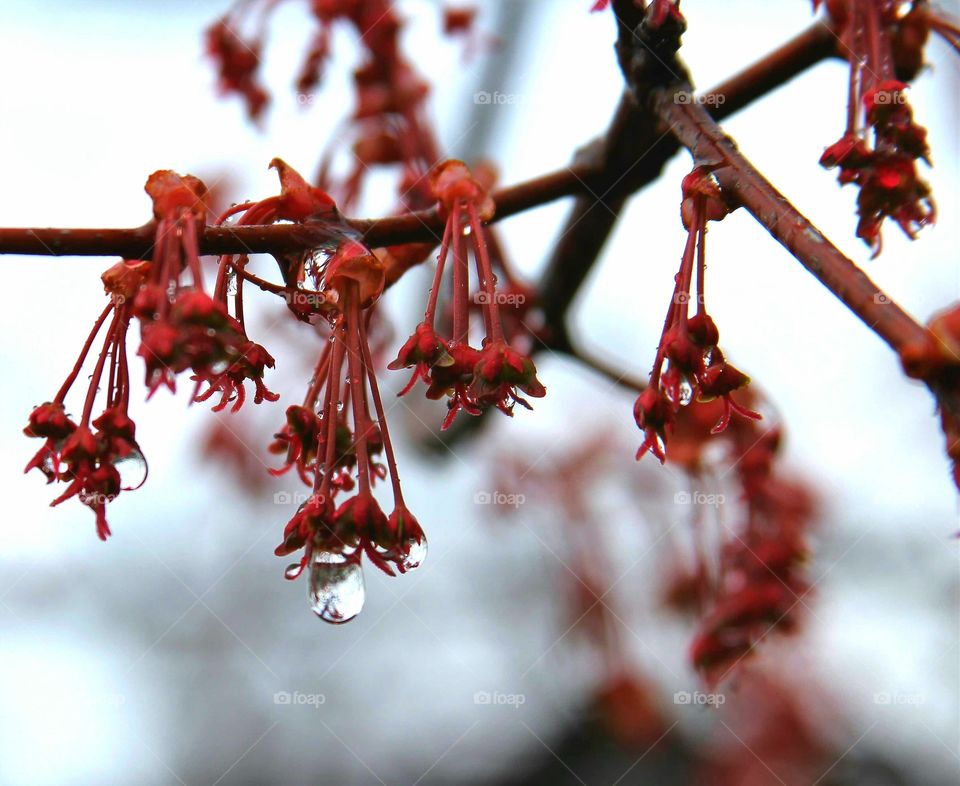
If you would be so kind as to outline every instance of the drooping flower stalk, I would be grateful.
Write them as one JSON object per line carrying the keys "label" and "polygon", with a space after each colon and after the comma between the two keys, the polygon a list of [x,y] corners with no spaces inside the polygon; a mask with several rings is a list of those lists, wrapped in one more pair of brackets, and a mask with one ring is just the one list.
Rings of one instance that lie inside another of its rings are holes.
{"label": "drooping flower stalk", "polygon": [[[705,276],[706,262],[705,241],[708,220],[721,220],[728,212],[718,185],[707,167],[697,166],[682,182],[683,199],[681,213],[688,235],[648,385],[635,402],[634,415],[638,426],[644,433],[644,440],[637,453],[638,460],[649,450],[663,463],[668,434],[679,410],[694,401],[722,400],[722,415],[713,428],[713,433],[720,433],[727,427],[733,414],[755,419],[761,416],[735,402],[731,394],[749,384],[749,378],[725,360],[719,348],[719,331],[705,308]],[[688,311],[696,290],[697,311],[692,317]],[[696,287],[694,291],[694,271],[696,267]]]}
{"label": "drooping flower stalk", "polygon": [[[243,322],[242,291],[239,287],[235,299],[236,316],[230,316],[227,305],[227,294],[220,276],[212,296],[205,292],[198,250],[198,228],[206,225],[205,185],[196,178],[164,170],[155,173],[147,180],[146,190],[153,200],[156,225],[156,243],[150,273],[134,299],[134,312],[141,322],[141,343],[138,353],[144,359],[149,397],[162,385],[174,392],[176,375],[190,369],[195,386],[193,401],[205,401],[218,391],[222,395],[214,410],[220,411],[232,401],[234,412],[245,402],[244,380],[255,382],[255,403],[277,400],[277,395],[269,391],[263,383],[264,369],[274,367],[274,359],[264,348],[247,337]],[[199,392],[204,382],[209,386],[205,392]]]}
{"label": "drooping flower stalk", "polygon": [[[384,264],[359,242],[344,239],[325,266],[323,291],[336,308],[327,312],[332,334],[316,365],[316,374],[303,406],[289,409],[287,426],[279,434],[275,449],[288,449],[287,468],[295,464],[303,480],[312,480],[313,493],[288,523],[276,555],[283,556],[304,549],[300,562],[289,566],[285,575],[292,580],[310,565],[309,591],[313,610],[326,622],[341,623],[353,618],[362,608],[364,590],[361,563],[362,554],[389,575],[417,568],[426,554],[426,538],[404,502],[391,441],[368,342],[367,327],[371,308],[384,288]],[[384,514],[372,492],[376,481],[390,478],[395,508],[389,517]],[[385,454],[386,466],[376,463],[375,456]],[[322,405],[313,412],[322,390]],[[337,505],[338,497],[348,497]]]}
{"label": "drooping flower stalk", "polygon": [[[907,80],[914,77],[922,62],[922,47],[935,17],[923,2],[906,3],[901,0],[842,0],[826,4],[840,31],[842,49],[849,61],[847,122],[844,136],[825,150],[819,162],[826,168],[839,167],[839,184],[855,183],[859,188],[857,236],[864,240],[876,256],[882,249],[881,227],[885,218],[891,217],[910,238],[914,239],[921,228],[935,220],[935,207],[929,187],[918,175],[916,164],[919,159],[931,164],[926,129],[914,122],[913,113],[906,96]],[[950,39],[949,24],[939,28]],[[815,9],[822,0],[814,0]]]}
{"label": "drooping flower stalk", "polygon": [[[52,401],[40,405],[33,410],[24,433],[29,437],[44,439],[44,444],[27,465],[24,472],[37,468],[46,476],[48,483],[59,482],[67,484],[67,489],[50,504],[55,506],[75,496],[95,513],[97,536],[104,541],[111,533],[106,517],[106,506],[122,492],[139,488],[146,479],[147,466],[135,437],[135,423],[128,415],[130,380],[126,346],[127,332],[132,315],[133,298],[141,286],[150,266],[148,262],[122,261],[107,270],[102,277],[110,302],[98,317],[82,348],[76,363]],[[96,358],[78,424],[66,414],[65,400],[77,379],[97,338],[104,331],[102,347]],[[103,382],[105,386],[104,408],[95,419],[92,414]]]}
{"label": "drooping flower stalk", "polygon": [[725,528],[713,576],[706,564],[699,564],[697,574],[703,578],[698,601],[701,613],[697,631],[689,649],[690,660],[712,686],[731,674],[737,666],[771,631],[792,632],[802,618],[811,584],[806,574],[806,562],[809,551],[807,539],[814,513],[814,503],[805,485],[785,478],[776,468],[783,437],[780,428],[761,430],[753,420],[740,420],[730,429],[729,458],[735,473],[745,507],[743,525],[734,529]]}
{"label": "drooping flower stalk", "polygon": [[[414,368],[412,379],[400,395],[407,393],[418,379],[428,384],[427,397],[433,399],[448,397],[448,413],[441,428],[447,428],[461,409],[475,416],[488,407],[496,407],[510,416],[516,403],[531,408],[520,392],[536,398],[545,395],[545,389],[537,378],[533,361],[513,348],[506,342],[500,312],[499,294],[482,222],[491,218],[496,208],[485,188],[473,177],[466,165],[458,161],[447,161],[437,166],[431,174],[432,189],[448,218],[424,318],[388,368]],[[453,269],[451,277],[452,328],[449,338],[439,336],[436,320],[440,289],[448,256]],[[478,289],[472,301],[480,307],[484,337],[479,350],[470,345],[471,292],[468,245],[473,247]]]}

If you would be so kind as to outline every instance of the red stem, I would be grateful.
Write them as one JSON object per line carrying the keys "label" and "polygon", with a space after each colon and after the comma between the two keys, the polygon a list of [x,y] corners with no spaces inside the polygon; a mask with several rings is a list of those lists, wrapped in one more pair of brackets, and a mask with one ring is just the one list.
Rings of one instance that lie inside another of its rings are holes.
{"label": "red stem", "polygon": [[86,427],[89,423],[93,405],[97,394],[105,363],[108,352],[113,343],[113,334],[117,324],[117,315],[116,311],[110,325],[90,381],[81,419],[80,427]]}
{"label": "red stem", "polygon": [[425,320],[431,328],[435,328],[435,316],[442,280],[442,274],[449,251],[451,238],[451,229],[452,223],[448,222],[445,228],[436,266],[431,290],[430,291],[428,302],[425,312]]}
{"label": "red stem", "polygon": [[673,103],[673,90],[659,90],[654,93],[653,106],[661,121],[691,153],[697,161],[715,166],[714,172],[731,207],[741,205],[750,213],[814,276],[898,354],[909,345],[925,342],[927,332],[890,298],[853,262],[838,249],[772,186],[738,150],[735,143],[700,106]]}
{"label": "red stem", "polygon": [[54,399],[54,403],[62,404],[66,396],[76,379],[95,339],[108,315],[114,307],[112,300],[105,308],[97,319],[91,332],[88,336],[82,348],[79,356],[73,368],[61,387]]}
{"label": "red stem", "polygon": [[385,451],[393,491],[395,507],[405,507],[401,489],[395,456],[387,425],[385,413],[376,377],[367,339],[365,322],[361,320],[360,336],[364,362]]}
{"label": "red stem", "polygon": [[495,301],[496,293],[494,278],[482,227],[474,203],[468,203],[467,210],[475,251],[476,263],[480,284],[486,295],[485,312],[487,316],[486,320],[488,335],[495,343],[503,342],[503,332],[497,304]]}
{"label": "red stem", "polygon": [[370,493],[370,478],[369,457],[367,447],[367,437],[370,426],[366,413],[366,375],[362,368],[363,364],[360,346],[360,331],[359,288],[355,282],[351,282],[344,293],[347,309],[345,317],[349,343],[348,353],[349,387],[351,393],[355,435],[355,441],[359,473],[359,489],[362,496]]}

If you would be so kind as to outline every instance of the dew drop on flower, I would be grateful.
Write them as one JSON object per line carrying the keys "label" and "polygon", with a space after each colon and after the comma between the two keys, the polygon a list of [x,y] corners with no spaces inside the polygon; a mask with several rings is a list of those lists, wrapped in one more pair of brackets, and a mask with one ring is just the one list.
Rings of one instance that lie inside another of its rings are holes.
{"label": "dew drop on flower", "polygon": [[284,572],[284,577],[289,580],[295,579],[302,573],[303,567],[298,561],[287,566]]}
{"label": "dew drop on flower", "polygon": [[691,384],[688,380],[685,379],[680,382],[679,389],[679,402],[681,406],[687,406],[691,403],[693,396],[693,388]]}
{"label": "dew drop on flower", "polygon": [[148,469],[146,460],[140,451],[134,450],[126,456],[118,459],[113,463],[120,476],[122,490],[134,490],[140,488],[146,480]]}
{"label": "dew drop on flower", "polygon": [[422,564],[426,557],[428,548],[427,540],[425,535],[421,535],[419,539],[412,538],[404,543],[402,564],[404,569],[408,571],[416,569]]}
{"label": "dew drop on flower", "polygon": [[327,623],[338,624],[347,622],[360,614],[365,598],[365,590],[362,568],[358,561],[352,561],[340,554],[321,551],[316,551],[313,556],[310,567],[308,589],[308,595],[312,611]]}

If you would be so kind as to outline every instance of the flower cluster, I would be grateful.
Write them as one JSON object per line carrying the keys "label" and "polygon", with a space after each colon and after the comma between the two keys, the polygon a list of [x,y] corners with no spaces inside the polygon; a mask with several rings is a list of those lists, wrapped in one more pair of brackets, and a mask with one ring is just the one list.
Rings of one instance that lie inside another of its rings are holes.
{"label": "flower cluster", "polygon": [[[289,407],[285,426],[276,436],[273,452],[286,452],[286,465],[277,475],[293,466],[314,491],[286,525],[283,541],[274,552],[281,557],[303,550],[301,561],[291,564],[284,575],[293,580],[309,565],[309,594],[314,612],[328,623],[343,623],[355,617],[363,607],[364,587],[361,560],[363,554],[388,575],[417,568],[426,556],[426,537],[404,502],[367,336],[371,309],[384,287],[384,264],[359,242],[344,239],[329,259],[324,270],[323,291],[336,308],[327,312],[332,334],[318,361],[314,378],[303,405]],[[371,492],[375,482],[390,477],[395,509],[387,517]],[[386,465],[376,461],[382,453]]]}
{"label": "flower cluster", "polygon": [[[146,478],[146,465],[135,437],[135,425],[128,413],[130,389],[126,339],[132,319],[140,323],[140,343],[137,353],[144,361],[148,399],[163,385],[173,391],[177,375],[188,370],[195,385],[192,401],[204,401],[219,393],[214,410],[223,410],[231,401],[235,412],[245,403],[245,382],[255,384],[254,403],[279,399],[263,382],[265,369],[274,367],[274,360],[264,347],[250,340],[244,327],[241,278],[233,297],[235,316],[228,311],[228,280],[232,270],[242,270],[242,264],[224,257],[213,296],[204,291],[198,235],[206,223],[206,187],[199,179],[162,169],[149,176],[145,188],[153,203],[154,239],[152,260],[120,260],[101,276],[110,301],[98,318],[71,373],[53,400],[34,409],[24,433],[45,441],[26,469],[38,469],[51,481],[67,482],[67,489],[53,504],[76,496],[96,513],[98,535],[104,539],[111,533],[106,518],[106,505],[122,491],[140,487]],[[264,201],[248,212],[251,222],[302,221],[334,209],[329,198],[311,190],[282,161],[273,163],[280,169],[284,193]],[[105,324],[107,333],[95,364],[78,424],[68,416],[64,402]],[[93,418],[94,404],[105,381],[106,403],[99,417]],[[229,215],[249,206],[231,208]]]}
{"label": "flower cluster", "polygon": [[219,20],[206,31],[206,53],[217,63],[219,88],[222,94],[237,93],[244,98],[249,117],[253,120],[258,120],[269,102],[269,96],[265,88],[258,82],[257,75],[261,58],[262,42],[259,38],[249,39],[242,37],[237,31],[238,21],[228,16]]}
{"label": "flower cluster", "polygon": [[[174,392],[176,374],[189,370],[195,383],[194,400],[203,401],[218,393],[221,397],[214,410],[222,410],[232,401],[234,412],[245,402],[244,381],[252,381],[255,386],[255,402],[274,401],[279,397],[267,389],[263,381],[265,369],[274,367],[274,359],[263,347],[248,338],[243,324],[241,292],[235,299],[237,317],[229,315],[226,289],[218,286],[213,296],[205,293],[198,249],[198,227],[204,227],[206,219],[204,200],[206,189],[202,182],[191,176],[182,177],[170,171],[158,171],[149,178],[146,188],[153,200],[156,231],[153,261],[145,281],[133,300],[133,312],[141,323],[141,343],[138,352],[146,365],[146,382],[150,397],[162,385]],[[183,281],[185,271],[189,273],[189,284]]]}
{"label": "flower cluster", "polygon": [[914,122],[913,113],[906,96],[907,83],[897,78],[897,61],[915,59],[918,50],[922,59],[922,43],[916,35],[905,35],[910,29],[916,31],[919,20],[915,17],[908,23],[900,12],[904,3],[893,0],[854,0],[848,3],[827,4],[841,32],[841,38],[850,63],[847,122],[844,135],[825,150],[819,162],[826,168],[840,167],[838,179],[841,184],[854,183],[859,187],[857,236],[864,240],[876,256],[882,249],[881,227],[885,218],[892,218],[912,240],[921,228],[935,220],[935,208],[928,185],[918,176],[916,163],[920,160],[930,163],[925,129]]}
{"label": "flower cluster", "polygon": [[[139,488],[146,478],[146,464],[135,437],[135,424],[128,414],[130,386],[126,341],[134,294],[141,285],[149,263],[122,261],[103,274],[102,279],[111,300],[96,321],[73,368],[53,400],[37,406],[30,415],[24,432],[28,437],[44,439],[43,445],[27,465],[25,471],[38,468],[46,477],[48,483],[59,482],[67,484],[67,489],[50,504],[55,506],[75,496],[95,513],[97,536],[104,541],[111,533],[106,517],[106,506],[123,491]],[[79,423],[71,419],[65,408],[65,399],[80,373],[92,346],[107,323],[106,333],[88,387]],[[98,391],[105,380],[106,384],[105,407],[95,419],[93,413]]]}
{"label": "flower cluster", "polygon": [[[459,161],[446,161],[436,166],[431,174],[431,186],[447,221],[424,319],[400,350],[389,369],[412,368],[414,372],[402,395],[409,391],[419,379],[427,384],[427,397],[433,399],[448,397],[448,412],[442,427],[447,428],[461,409],[475,416],[491,406],[511,415],[515,403],[531,408],[520,393],[533,397],[545,396],[545,389],[538,379],[533,361],[510,346],[506,341],[501,318],[496,278],[493,272],[482,221],[492,217],[496,207],[485,189],[471,174],[466,165]],[[452,257],[452,332],[446,338],[438,333],[436,314],[447,257]],[[479,350],[470,344],[470,320],[471,300],[480,306],[484,336]],[[467,236],[473,249],[479,289],[471,296]]]}
{"label": "flower cluster", "polygon": [[[742,518],[740,526],[722,525],[719,540],[708,535],[699,520],[691,533],[693,561],[682,552],[675,552],[663,600],[674,609],[694,612],[700,621],[689,651],[691,662],[713,684],[732,673],[736,665],[771,631],[789,632],[797,627],[809,587],[804,568],[808,552],[807,537],[813,518],[813,503],[807,487],[784,477],[778,465],[783,438],[780,426],[764,428],[754,419],[733,420],[720,441],[720,451],[706,449],[715,442],[710,429],[723,407],[719,401],[692,404],[678,413],[674,435],[667,451],[667,460],[685,470],[693,480],[718,476],[713,467],[718,460],[726,464],[740,494],[737,515]],[[720,505],[727,509],[726,497],[718,495],[712,499],[718,520]],[[694,514],[700,518],[709,508],[697,501]],[[753,389],[746,391],[746,401],[753,406]]]}
{"label": "flower cluster", "polygon": [[813,504],[805,487],[781,477],[774,469],[781,441],[780,429],[775,429],[762,433],[748,420],[734,430],[732,447],[741,458],[735,467],[746,507],[746,524],[724,544],[720,553],[718,573],[703,597],[705,610],[690,648],[690,660],[711,684],[721,680],[772,631],[791,632],[798,624],[810,586],[805,574],[805,562],[808,554],[807,535],[813,513]]}
{"label": "flower cluster", "polygon": [[[399,39],[404,25],[391,0],[312,0],[309,7],[317,25],[296,82],[299,100],[309,105],[332,53],[332,39],[335,26],[340,24],[356,32],[362,61],[353,74],[356,103],[345,132],[337,135],[336,145],[346,136],[352,137],[349,171],[341,178],[333,177],[334,149],[324,156],[318,180],[322,188],[335,194],[342,209],[351,210],[359,196],[363,182],[372,166],[399,165],[402,173],[399,189],[404,209],[417,209],[429,203],[430,195],[424,177],[439,155],[433,133],[422,111],[430,88],[403,55]],[[218,66],[221,89],[243,96],[252,119],[259,119],[269,98],[256,79],[269,14],[281,4],[276,0],[240,1],[207,31],[208,51]],[[469,18],[453,18],[454,30],[461,30]],[[260,9],[254,20],[249,20],[255,9]],[[252,27],[254,32],[246,34],[239,32]]]}
{"label": "flower cluster", "polygon": [[[722,412],[713,429],[713,433],[720,433],[727,427],[733,413],[756,420],[759,415],[737,403],[731,394],[749,385],[749,378],[727,361],[718,346],[719,332],[705,305],[705,240],[708,220],[721,220],[728,211],[715,178],[707,167],[697,166],[682,182],[683,199],[681,213],[688,236],[650,377],[650,383],[637,399],[634,409],[635,420],[645,437],[637,453],[638,460],[649,450],[663,463],[668,434],[672,429],[678,411],[692,402],[719,399],[722,403]],[[690,303],[693,297],[695,274],[697,312],[690,316]]]}

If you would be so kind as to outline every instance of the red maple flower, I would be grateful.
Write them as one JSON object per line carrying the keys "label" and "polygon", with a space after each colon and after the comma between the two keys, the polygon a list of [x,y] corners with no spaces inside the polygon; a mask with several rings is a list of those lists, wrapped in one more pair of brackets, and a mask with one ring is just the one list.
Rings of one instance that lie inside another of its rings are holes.
{"label": "red maple flower", "polygon": [[[384,264],[363,245],[353,240],[343,240],[324,266],[323,292],[335,307],[325,312],[332,329],[331,340],[323,349],[303,407],[290,407],[285,428],[278,433],[272,451],[287,451],[286,469],[295,465],[302,479],[313,486],[313,493],[287,525],[276,555],[281,556],[303,549],[301,560],[288,567],[286,577],[295,578],[310,565],[309,591],[313,610],[324,620],[334,623],[346,622],[360,612],[363,600],[362,554],[389,575],[419,567],[426,552],[426,537],[404,502],[393,451],[367,337],[370,310],[384,288]],[[372,494],[375,482],[390,477],[395,510],[387,517]],[[383,452],[385,467],[373,459]],[[348,497],[335,505],[337,496]]]}
{"label": "red maple flower", "polygon": [[[679,410],[695,401],[705,402],[719,397],[723,402],[722,413],[712,432],[721,433],[727,426],[733,413],[757,420],[760,415],[736,403],[731,394],[747,386],[749,378],[726,362],[718,346],[719,332],[715,323],[706,310],[704,291],[706,263],[705,256],[705,241],[707,220],[721,220],[728,212],[717,182],[707,167],[698,166],[683,179],[681,214],[688,236],[648,386],[636,401],[634,415],[637,425],[644,433],[644,440],[637,453],[637,460],[649,451],[664,463],[667,437]],[[692,298],[695,276],[697,312],[690,317],[689,308]]]}
{"label": "red maple flower", "polygon": [[[146,464],[135,437],[135,424],[127,414],[130,390],[129,369],[126,348],[127,331],[133,315],[133,294],[142,283],[148,263],[124,261],[116,264],[103,274],[102,278],[111,300],[96,321],[73,368],[53,400],[34,408],[24,432],[27,436],[44,439],[44,444],[27,465],[25,471],[39,468],[49,483],[60,482],[67,484],[67,489],[50,504],[57,505],[75,496],[95,513],[97,536],[104,541],[111,533],[106,517],[106,506],[122,492],[138,488],[146,479]],[[105,337],[91,375],[79,423],[67,416],[64,404],[66,397],[79,375],[93,345],[106,323]],[[93,412],[102,382],[106,390],[105,405],[100,415],[94,419]]]}
{"label": "red maple flower", "polygon": [[257,80],[257,74],[260,63],[262,45],[260,39],[245,39],[237,31],[234,26],[237,22],[228,15],[218,20],[206,31],[206,52],[215,62],[218,69],[219,88],[222,94],[236,93],[242,96],[246,103],[247,113],[252,120],[258,120],[269,102],[269,95]]}
{"label": "red maple flower", "polygon": [[[917,175],[915,162],[921,159],[930,164],[926,130],[913,121],[913,113],[906,96],[907,83],[898,78],[898,53],[905,66],[899,70],[912,78],[922,62],[922,48],[928,29],[917,15],[923,3],[913,3],[910,13],[901,16],[900,8],[904,3],[893,0],[853,0],[848,3],[828,3],[828,9],[841,31],[841,39],[850,64],[846,131],[840,140],[826,149],[819,162],[826,168],[839,167],[838,181],[842,185],[853,183],[859,186],[857,235],[878,255],[882,248],[881,228],[885,218],[892,218],[912,240],[920,228],[935,221],[935,208],[928,185]],[[866,138],[871,130],[874,136],[871,142]]]}
{"label": "red maple flower", "polygon": [[[519,393],[541,398],[547,392],[537,378],[533,361],[507,344],[500,312],[500,299],[482,220],[493,217],[495,205],[483,183],[473,177],[466,165],[459,161],[447,161],[434,168],[430,178],[434,194],[447,217],[447,221],[424,319],[404,345],[389,369],[414,368],[413,376],[400,395],[407,393],[418,379],[428,384],[427,396],[434,400],[448,395],[448,413],[441,428],[447,428],[461,409],[475,416],[492,406],[510,415],[515,403],[530,407]],[[469,229],[469,242],[473,245],[479,289],[471,299],[479,308],[485,336],[479,350],[469,344],[471,295],[468,252],[464,238]],[[436,314],[447,258],[452,256],[452,331],[449,337],[439,337],[436,326]]]}

